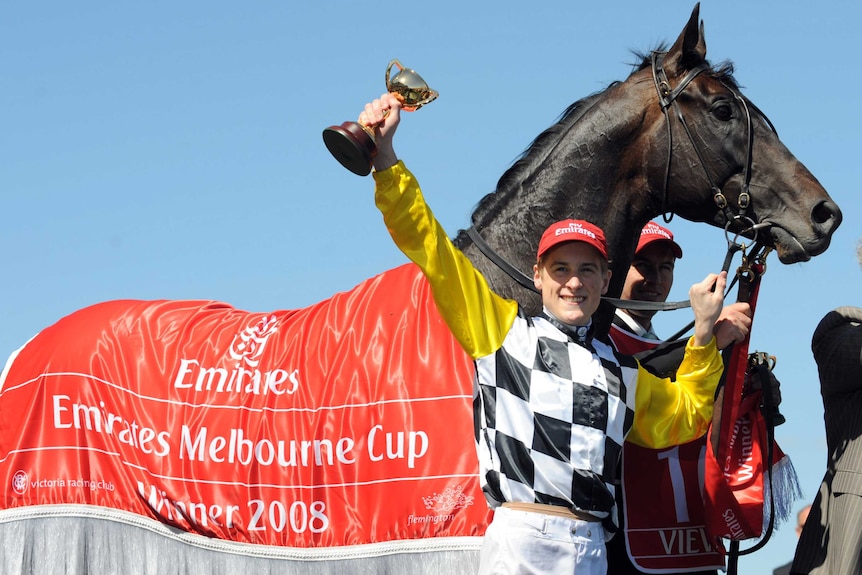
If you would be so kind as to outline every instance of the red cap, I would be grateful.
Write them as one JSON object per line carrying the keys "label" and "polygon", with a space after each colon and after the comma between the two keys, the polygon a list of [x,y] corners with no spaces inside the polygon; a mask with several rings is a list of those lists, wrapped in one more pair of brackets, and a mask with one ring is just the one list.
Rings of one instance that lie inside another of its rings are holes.
{"label": "red cap", "polygon": [[643,248],[652,243],[658,241],[665,241],[670,243],[675,257],[678,259],[682,258],[683,253],[681,247],[674,241],[674,237],[671,231],[655,222],[649,222],[642,230],[635,253],[640,252]]}
{"label": "red cap", "polygon": [[584,242],[596,248],[605,260],[609,259],[605,236],[601,228],[583,220],[575,220],[569,219],[554,223],[545,230],[540,241],[537,253],[537,259],[541,258],[548,250],[562,243],[573,241],[579,241]]}

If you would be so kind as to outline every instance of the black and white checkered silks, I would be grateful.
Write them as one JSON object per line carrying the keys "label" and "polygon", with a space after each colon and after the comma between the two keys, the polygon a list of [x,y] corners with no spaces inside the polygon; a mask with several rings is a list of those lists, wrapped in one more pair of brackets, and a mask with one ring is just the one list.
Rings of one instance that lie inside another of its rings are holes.
{"label": "black and white checkered silks", "polygon": [[608,345],[588,337],[578,343],[586,334],[586,328],[579,334],[549,318],[529,318],[519,312],[500,349],[495,353],[476,360],[476,385],[474,389],[474,421],[483,490],[492,508],[506,501],[549,504],[582,510],[601,518],[611,515],[614,505],[614,481],[623,441],[633,422],[637,364],[632,358],[617,355]]}

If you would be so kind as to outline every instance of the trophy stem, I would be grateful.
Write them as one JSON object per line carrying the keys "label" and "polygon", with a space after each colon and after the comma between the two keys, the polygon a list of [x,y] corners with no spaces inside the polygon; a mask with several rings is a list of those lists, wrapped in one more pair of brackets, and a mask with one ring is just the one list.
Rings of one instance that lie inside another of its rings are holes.
{"label": "trophy stem", "polygon": [[367,127],[357,122],[343,122],[340,126],[331,126],[323,131],[324,143],[332,155],[346,168],[357,175],[365,176],[370,173],[373,159],[377,153],[377,145],[372,131]]}

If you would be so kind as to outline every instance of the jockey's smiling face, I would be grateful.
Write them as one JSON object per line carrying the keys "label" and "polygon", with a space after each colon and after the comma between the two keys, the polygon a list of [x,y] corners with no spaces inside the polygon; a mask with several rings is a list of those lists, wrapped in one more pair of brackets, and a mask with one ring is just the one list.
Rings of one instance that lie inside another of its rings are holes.
{"label": "jockey's smiling face", "polygon": [[607,261],[596,248],[582,241],[573,241],[561,244],[549,250],[534,267],[534,285],[541,291],[543,304],[550,314],[563,323],[575,326],[587,325],[600,304],[601,298],[607,291],[611,275]]}

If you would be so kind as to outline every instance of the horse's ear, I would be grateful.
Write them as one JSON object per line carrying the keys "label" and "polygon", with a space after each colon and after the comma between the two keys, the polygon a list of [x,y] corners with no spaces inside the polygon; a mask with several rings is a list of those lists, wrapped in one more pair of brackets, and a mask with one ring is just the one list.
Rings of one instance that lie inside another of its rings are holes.
{"label": "horse's ear", "polygon": [[706,46],[703,22],[699,20],[699,11],[700,3],[696,3],[688,22],[678,38],[669,50],[665,60],[665,70],[670,75],[680,75],[704,62],[706,57]]}

